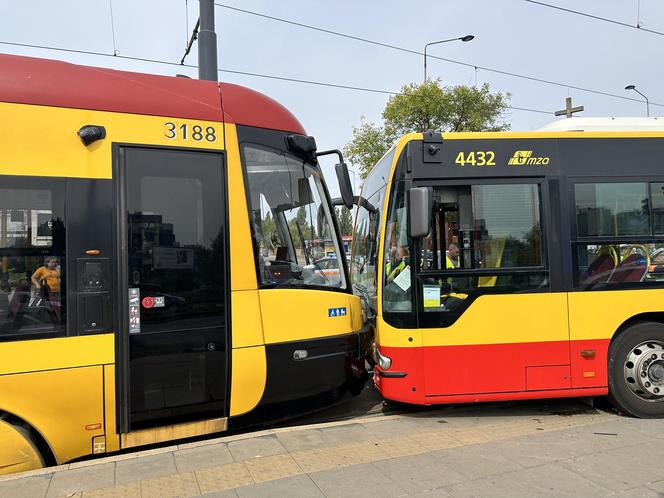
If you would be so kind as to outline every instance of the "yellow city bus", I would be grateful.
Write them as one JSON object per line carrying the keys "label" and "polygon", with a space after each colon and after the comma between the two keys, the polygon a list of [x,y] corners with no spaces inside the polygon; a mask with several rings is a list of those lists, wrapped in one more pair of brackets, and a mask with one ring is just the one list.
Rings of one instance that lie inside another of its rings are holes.
{"label": "yellow city bus", "polygon": [[[315,143],[289,111],[264,95],[236,85],[79,66],[55,61],[0,54],[0,475],[126,448],[218,432],[287,416],[332,401],[365,381],[364,354],[369,336],[364,328],[359,298],[353,296],[334,210],[316,156]],[[327,239],[340,267],[333,276],[317,265],[312,240]],[[348,196],[347,168],[337,167]]]}
{"label": "yellow city bus", "polygon": [[364,182],[357,212],[351,260],[352,282],[376,328],[374,381],[385,398],[415,404],[441,404],[523,399],[607,395],[621,411],[639,417],[664,417],[664,129],[654,121],[587,121],[571,118],[547,130],[533,132],[451,133],[416,133],[403,136],[375,166]]}

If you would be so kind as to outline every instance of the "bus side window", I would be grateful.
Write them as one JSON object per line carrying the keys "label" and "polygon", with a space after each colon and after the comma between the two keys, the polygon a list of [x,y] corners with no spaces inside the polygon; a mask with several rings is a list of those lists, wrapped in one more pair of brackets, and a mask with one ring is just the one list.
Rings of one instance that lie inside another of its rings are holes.
{"label": "bus side window", "polygon": [[64,206],[64,180],[8,177],[0,177],[0,341],[46,338],[64,335],[66,331],[65,237]]}
{"label": "bus side window", "polygon": [[[616,183],[579,183],[574,185],[577,233],[577,238],[583,238],[573,243],[576,247],[576,286],[583,290],[611,287],[622,284],[661,284],[664,280],[664,240],[657,241],[664,233],[663,215],[664,209],[664,184],[640,182]],[[601,242],[592,242],[593,237],[603,237]]]}

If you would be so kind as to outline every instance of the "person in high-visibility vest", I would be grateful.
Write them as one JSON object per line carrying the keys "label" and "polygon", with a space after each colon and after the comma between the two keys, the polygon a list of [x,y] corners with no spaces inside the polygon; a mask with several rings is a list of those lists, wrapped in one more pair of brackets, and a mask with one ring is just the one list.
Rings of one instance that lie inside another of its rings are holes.
{"label": "person in high-visibility vest", "polygon": [[398,248],[392,248],[391,251],[390,260],[386,264],[385,271],[387,276],[387,280],[391,282],[407,267],[406,257],[408,252],[407,247],[400,247]]}
{"label": "person in high-visibility vest", "polygon": [[457,245],[452,243],[448,246],[448,250],[446,252],[446,269],[454,269],[458,267],[459,249]]}

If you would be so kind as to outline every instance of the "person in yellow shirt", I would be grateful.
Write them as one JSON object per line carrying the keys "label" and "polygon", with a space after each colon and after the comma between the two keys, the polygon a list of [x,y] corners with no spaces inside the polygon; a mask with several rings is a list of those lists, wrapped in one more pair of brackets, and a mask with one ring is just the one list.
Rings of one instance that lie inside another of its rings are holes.
{"label": "person in yellow shirt", "polygon": [[58,259],[54,256],[47,256],[44,261],[44,265],[37,269],[33,274],[31,278],[32,283],[37,289],[40,297],[45,300],[46,307],[56,327],[60,321],[61,313],[60,276],[60,269],[58,263]]}
{"label": "person in yellow shirt", "polygon": [[42,286],[46,284],[50,293],[60,293],[60,271],[57,258],[53,256],[47,256],[44,261],[44,265],[37,269],[33,274],[31,278],[32,282],[38,290],[42,291]]}

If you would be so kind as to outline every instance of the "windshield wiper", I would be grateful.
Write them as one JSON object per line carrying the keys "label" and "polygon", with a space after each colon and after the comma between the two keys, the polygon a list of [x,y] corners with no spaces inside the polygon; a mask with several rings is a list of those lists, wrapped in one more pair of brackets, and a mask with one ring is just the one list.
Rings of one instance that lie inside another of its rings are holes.
{"label": "windshield wiper", "polygon": [[301,243],[306,264],[309,265],[310,263],[309,253],[308,253],[303,235],[301,228],[298,221],[296,219],[295,222],[301,242]]}
{"label": "windshield wiper", "polygon": [[318,272],[325,278],[326,283],[329,283],[329,280],[318,262],[309,257],[309,253],[307,250],[305,242],[301,228],[299,222],[295,219],[295,224],[299,234],[301,241],[306,263],[308,265],[313,265]]}

